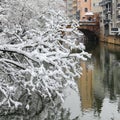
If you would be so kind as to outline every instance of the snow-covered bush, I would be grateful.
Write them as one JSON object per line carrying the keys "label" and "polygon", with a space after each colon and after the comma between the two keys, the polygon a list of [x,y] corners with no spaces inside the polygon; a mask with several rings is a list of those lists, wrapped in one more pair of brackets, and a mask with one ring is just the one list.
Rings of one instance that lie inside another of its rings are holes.
{"label": "snow-covered bush", "polygon": [[[32,7],[32,8],[24,2],[29,2],[24,0],[14,0],[4,1],[0,3],[2,4],[3,8],[6,12],[6,14],[2,16],[2,20],[1,25],[3,32],[0,33],[0,82],[0,106],[7,106],[10,108],[16,108],[23,105],[22,101],[20,100],[22,95],[24,93],[30,96],[36,93],[43,98],[53,101],[53,96],[58,96],[63,99],[62,90],[66,85],[75,86],[74,78],[81,75],[81,67],[79,66],[79,62],[81,59],[86,60],[86,56],[90,56],[83,50],[85,49],[84,45],[80,42],[76,44],[77,39],[76,36],[82,37],[82,34],[77,30],[76,26],[77,24],[69,21],[61,11],[52,8],[51,5],[55,5],[55,1],[52,2],[51,0],[45,5],[50,5],[44,8],[38,15],[38,11]],[[24,107],[29,110],[31,105],[27,101]],[[78,53],[73,53],[72,50],[74,49],[78,49],[81,51]],[[3,7],[7,5],[8,12],[5,7]],[[67,26],[70,25],[70,28]]]}

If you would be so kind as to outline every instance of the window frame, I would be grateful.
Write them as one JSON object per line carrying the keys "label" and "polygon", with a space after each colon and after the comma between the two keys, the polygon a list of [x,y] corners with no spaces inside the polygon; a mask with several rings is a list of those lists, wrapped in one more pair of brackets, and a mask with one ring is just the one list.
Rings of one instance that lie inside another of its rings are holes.
{"label": "window frame", "polygon": [[88,12],[88,8],[84,8],[84,12]]}

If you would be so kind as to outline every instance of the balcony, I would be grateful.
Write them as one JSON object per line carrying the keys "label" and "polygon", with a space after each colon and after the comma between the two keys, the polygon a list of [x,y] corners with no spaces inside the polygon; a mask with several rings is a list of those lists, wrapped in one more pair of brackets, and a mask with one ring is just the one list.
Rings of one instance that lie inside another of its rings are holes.
{"label": "balcony", "polygon": [[103,10],[103,13],[106,14],[111,14],[111,12],[112,14],[111,9],[107,9]]}
{"label": "balcony", "polygon": [[118,15],[117,18],[120,19],[120,15]]}
{"label": "balcony", "polygon": [[68,1],[66,2],[68,5],[72,5],[74,3],[72,1]]}
{"label": "balcony", "polygon": [[111,19],[104,19],[104,24],[109,24],[110,20]]}
{"label": "balcony", "polygon": [[73,0],[73,4],[77,4],[77,0]]}
{"label": "balcony", "polygon": [[117,8],[120,8],[120,3],[118,3],[117,6]]}
{"label": "balcony", "polygon": [[73,5],[73,9],[77,9],[77,5]]}
{"label": "balcony", "polygon": [[112,0],[102,0],[99,4],[100,6],[104,6],[109,3],[112,3]]}
{"label": "balcony", "polygon": [[67,10],[71,12],[73,10],[70,6]]}
{"label": "balcony", "polygon": [[117,19],[117,23],[120,23],[120,15],[118,15],[116,21]]}

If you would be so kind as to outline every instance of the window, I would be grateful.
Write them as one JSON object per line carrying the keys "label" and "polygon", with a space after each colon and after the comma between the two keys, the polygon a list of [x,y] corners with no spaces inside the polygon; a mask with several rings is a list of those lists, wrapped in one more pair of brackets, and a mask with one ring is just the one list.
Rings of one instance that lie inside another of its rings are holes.
{"label": "window", "polygon": [[93,3],[94,8],[95,7],[95,3]]}
{"label": "window", "polygon": [[87,12],[88,12],[88,8],[85,8],[84,11]]}

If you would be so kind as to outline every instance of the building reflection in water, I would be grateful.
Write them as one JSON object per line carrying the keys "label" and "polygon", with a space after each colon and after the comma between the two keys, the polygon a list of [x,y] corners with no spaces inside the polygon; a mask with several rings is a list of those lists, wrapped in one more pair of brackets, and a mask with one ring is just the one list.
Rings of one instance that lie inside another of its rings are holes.
{"label": "building reflection in water", "polygon": [[83,73],[81,77],[81,79],[78,84],[79,86],[80,91],[81,101],[82,101],[81,104],[83,110],[86,109],[92,108],[93,104],[92,106],[93,102],[93,99],[92,88],[93,90],[92,85],[92,76],[93,78],[92,70],[88,69],[88,67],[87,67],[85,62],[82,62],[81,65],[83,69]]}
{"label": "building reflection in water", "polygon": [[[116,109],[110,110],[114,113],[113,111],[116,111],[116,116],[118,116],[118,114],[120,111],[120,46],[117,46],[109,44],[103,44],[101,45],[93,51],[90,51],[93,55],[91,59],[86,62],[81,62],[81,65],[83,69],[83,74],[78,82],[78,85],[80,93],[81,102],[82,112],[89,111],[94,111],[94,116],[99,116],[104,118],[103,113],[105,110],[105,102],[107,98],[109,102],[107,103],[111,103],[113,104],[117,102],[117,109],[115,110]],[[109,111],[109,107],[108,105],[108,109]],[[94,67],[93,68],[93,69],[90,68]],[[113,118],[111,117],[110,117],[111,119]],[[88,67],[91,66],[93,67]],[[109,114],[108,116],[110,116]],[[120,117],[120,114],[119,115]]]}

